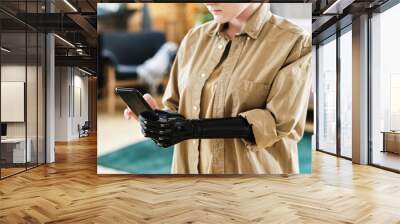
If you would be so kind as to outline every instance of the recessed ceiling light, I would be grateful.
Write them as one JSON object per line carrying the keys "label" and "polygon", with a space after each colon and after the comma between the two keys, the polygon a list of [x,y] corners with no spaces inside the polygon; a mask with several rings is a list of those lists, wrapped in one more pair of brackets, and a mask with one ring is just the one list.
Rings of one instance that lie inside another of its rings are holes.
{"label": "recessed ceiling light", "polygon": [[337,0],[333,2],[328,8],[324,10],[322,14],[341,14],[343,13],[343,9],[347,7],[355,1],[356,0]]}
{"label": "recessed ceiling light", "polygon": [[1,49],[0,47],[1,51],[3,51],[7,53],[10,53],[12,51],[4,47],[1,47]]}
{"label": "recessed ceiling light", "polygon": [[53,35],[56,37],[66,44],[73,48],[75,48],[75,45],[74,45],[70,42],[60,36],[56,34]]}
{"label": "recessed ceiling light", "polygon": [[79,66],[78,69],[79,70],[84,73],[90,76],[93,75],[91,73],[85,70],[80,68]]}
{"label": "recessed ceiling light", "polygon": [[78,11],[68,0],[64,0],[64,1],[73,11],[78,12]]}

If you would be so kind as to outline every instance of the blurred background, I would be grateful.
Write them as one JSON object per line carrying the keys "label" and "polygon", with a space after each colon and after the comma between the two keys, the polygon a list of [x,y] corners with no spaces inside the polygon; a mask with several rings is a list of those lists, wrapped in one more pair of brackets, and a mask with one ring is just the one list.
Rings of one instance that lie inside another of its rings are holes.
{"label": "blurred background", "polygon": [[[123,115],[125,104],[114,92],[115,87],[125,86],[137,88],[143,93],[152,93],[161,107],[161,98],[168,80],[169,71],[180,43],[184,36],[192,27],[200,25],[213,19],[205,6],[199,3],[97,3],[98,58],[98,107],[97,111],[98,173],[125,173],[164,174],[169,173],[172,160],[173,148],[163,149],[158,147],[150,140],[144,138],[141,133],[137,122],[124,120]],[[271,5],[271,11],[292,21],[311,34],[311,3],[276,3]],[[299,155],[300,169],[302,173],[311,173],[311,142],[314,131],[313,120],[313,93],[311,93],[307,121],[307,131],[299,145]]]}

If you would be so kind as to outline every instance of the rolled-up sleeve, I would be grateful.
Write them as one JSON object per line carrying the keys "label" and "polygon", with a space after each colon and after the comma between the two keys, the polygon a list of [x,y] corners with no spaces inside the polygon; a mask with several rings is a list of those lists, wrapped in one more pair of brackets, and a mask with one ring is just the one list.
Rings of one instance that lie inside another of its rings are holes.
{"label": "rolled-up sleeve", "polygon": [[305,120],[311,85],[311,75],[310,73],[312,48],[310,35],[302,35],[296,42],[285,62],[283,67],[279,70],[271,85],[270,91],[266,100],[266,104],[265,108],[253,109],[238,114],[247,119],[252,128],[255,139],[255,145],[244,140],[248,149],[255,150],[272,146],[281,139],[289,135],[294,136],[295,140],[299,140],[302,136],[304,131]]}

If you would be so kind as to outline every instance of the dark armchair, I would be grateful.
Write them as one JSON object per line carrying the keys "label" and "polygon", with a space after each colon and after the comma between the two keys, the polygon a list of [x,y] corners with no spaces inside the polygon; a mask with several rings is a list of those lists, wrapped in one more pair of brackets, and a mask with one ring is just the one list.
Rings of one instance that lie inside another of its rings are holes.
{"label": "dark armchair", "polygon": [[166,41],[165,34],[158,32],[150,32],[128,33],[125,32],[121,33],[104,33],[100,35],[101,59],[105,67],[105,74],[107,102],[107,112],[114,112],[116,96],[114,92],[115,87],[120,86],[132,86],[141,85],[144,83],[137,77],[136,68],[150,58],[155,55],[158,50]]}
{"label": "dark armchair", "polygon": [[89,135],[90,125],[89,121],[85,121],[85,122],[81,127],[78,123],[78,128],[79,138],[83,137],[87,137]]}

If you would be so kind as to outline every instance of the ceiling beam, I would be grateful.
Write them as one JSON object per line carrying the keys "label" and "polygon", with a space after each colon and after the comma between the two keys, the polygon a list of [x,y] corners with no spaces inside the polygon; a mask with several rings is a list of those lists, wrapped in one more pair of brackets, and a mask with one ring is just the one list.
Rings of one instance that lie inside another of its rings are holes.
{"label": "ceiling beam", "polygon": [[87,56],[55,56],[55,65],[58,66],[72,66],[87,67],[94,71],[96,71],[97,65],[97,60],[95,57]]}
{"label": "ceiling beam", "polygon": [[96,38],[97,36],[97,29],[96,29],[88,22],[86,18],[79,14],[75,14],[75,13],[73,14],[67,14],[68,17],[72,20],[79,26],[92,38]]}

